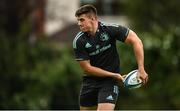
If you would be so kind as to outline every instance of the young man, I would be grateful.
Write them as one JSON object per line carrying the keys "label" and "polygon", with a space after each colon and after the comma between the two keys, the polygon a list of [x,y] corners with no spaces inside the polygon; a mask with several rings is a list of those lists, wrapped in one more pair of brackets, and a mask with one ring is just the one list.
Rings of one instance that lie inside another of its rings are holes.
{"label": "young man", "polygon": [[144,84],[148,81],[148,76],[144,69],[144,58],[143,45],[141,41],[135,33],[131,30],[122,26],[118,25],[109,25],[99,22],[97,18],[97,12],[95,7],[91,5],[84,5],[77,10],[75,14],[77,18],[78,24],[80,28],[81,32],[78,33],[74,39],[73,43],[73,47],[75,52],[75,57],[84,72],[83,81],[81,90],[80,95],[80,110],[89,110],[93,109],[102,110],[114,110],[115,106],[118,96],[119,89],[118,82],[124,79],[122,75],[120,75],[120,65],[119,58],[116,47],[116,40],[123,42],[127,44],[131,44],[133,47],[135,55],[138,65],[138,72],[139,70],[138,78],[141,78]]}

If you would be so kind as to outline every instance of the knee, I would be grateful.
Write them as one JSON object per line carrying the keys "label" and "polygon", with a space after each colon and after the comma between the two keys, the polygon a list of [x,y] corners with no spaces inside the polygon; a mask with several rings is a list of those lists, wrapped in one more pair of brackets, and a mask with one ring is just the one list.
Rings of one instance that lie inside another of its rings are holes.
{"label": "knee", "polygon": [[97,110],[99,111],[106,110],[112,110],[113,111],[115,107],[115,104],[109,103],[99,103],[98,106]]}

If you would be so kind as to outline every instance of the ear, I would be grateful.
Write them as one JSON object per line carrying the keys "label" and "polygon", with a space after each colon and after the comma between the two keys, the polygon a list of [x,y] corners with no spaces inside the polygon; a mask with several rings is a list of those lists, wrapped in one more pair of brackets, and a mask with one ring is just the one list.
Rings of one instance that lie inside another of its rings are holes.
{"label": "ear", "polygon": [[97,19],[95,17],[91,17],[91,21],[92,19],[93,21]]}

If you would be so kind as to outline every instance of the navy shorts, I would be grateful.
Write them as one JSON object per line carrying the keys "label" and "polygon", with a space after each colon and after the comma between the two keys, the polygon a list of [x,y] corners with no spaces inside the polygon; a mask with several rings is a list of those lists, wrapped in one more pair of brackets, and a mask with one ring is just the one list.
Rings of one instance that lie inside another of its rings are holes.
{"label": "navy shorts", "polygon": [[100,103],[111,103],[116,104],[117,98],[118,100],[119,87],[118,82],[111,78],[100,78],[94,77],[96,78],[90,77],[84,77],[83,79],[83,83],[81,88],[79,100],[80,104],[80,106],[89,107],[93,106],[97,106],[99,102]]}

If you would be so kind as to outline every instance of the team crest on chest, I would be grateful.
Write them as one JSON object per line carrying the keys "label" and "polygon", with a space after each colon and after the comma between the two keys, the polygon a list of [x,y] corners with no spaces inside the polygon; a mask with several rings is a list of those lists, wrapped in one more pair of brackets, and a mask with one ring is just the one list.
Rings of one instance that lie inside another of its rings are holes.
{"label": "team crest on chest", "polygon": [[100,36],[100,40],[103,41],[105,41],[109,40],[109,35],[106,33],[102,33]]}

